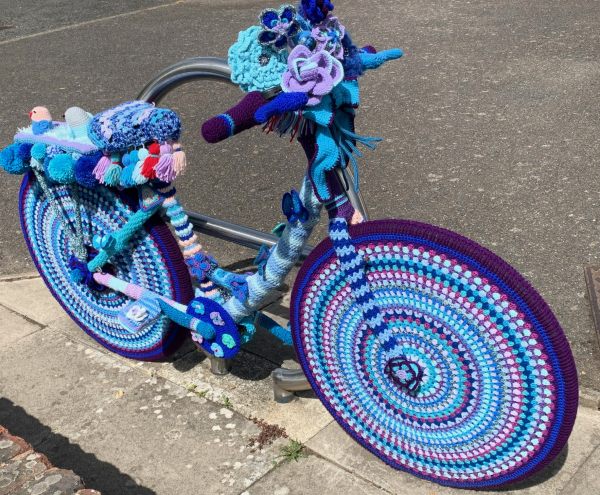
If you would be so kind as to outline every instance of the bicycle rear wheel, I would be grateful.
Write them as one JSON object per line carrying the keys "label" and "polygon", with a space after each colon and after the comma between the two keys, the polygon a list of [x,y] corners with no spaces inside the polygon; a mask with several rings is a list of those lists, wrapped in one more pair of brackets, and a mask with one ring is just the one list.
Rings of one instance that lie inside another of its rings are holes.
{"label": "bicycle rear wheel", "polygon": [[[68,260],[74,250],[63,220],[51,206],[33,175],[25,175],[20,190],[19,210],[22,230],[32,258],[39,272],[52,294],[70,316],[84,331],[109,350],[130,358],[144,360],[161,360],[177,349],[187,332],[163,316],[135,334],[123,328],[118,319],[119,312],[132,300],[110,290],[98,291],[71,280]],[[176,242],[167,226],[155,215],[131,241],[131,249],[115,256],[106,270],[123,279],[185,304],[193,298],[190,276]],[[75,206],[68,188],[78,188],[84,231],[102,235],[113,232],[122,227],[137,207],[134,198],[104,188],[88,189],[75,184],[68,186],[52,185],[52,190],[60,200],[70,223],[74,226]]]}
{"label": "bicycle rear wheel", "polygon": [[[329,239],[322,242],[309,256],[296,279],[291,302],[292,333],[300,362],[313,388],[334,418],[354,439],[391,466],[444,485],[465,488],[497,487],[520,480],[543,468],[562,450],[573,427],[578,401],[577,373],[567,339],[547,304],[520,274],[493,253],[456,233],[422,223],[396,220],[366,222],[350,228],[351,237],[359,253],[365,256],[368,283],[389,329],[377,338],[363,321]],[[404,380],[411,372],[420,384],[413,392],[398,385],[400,373]]]}

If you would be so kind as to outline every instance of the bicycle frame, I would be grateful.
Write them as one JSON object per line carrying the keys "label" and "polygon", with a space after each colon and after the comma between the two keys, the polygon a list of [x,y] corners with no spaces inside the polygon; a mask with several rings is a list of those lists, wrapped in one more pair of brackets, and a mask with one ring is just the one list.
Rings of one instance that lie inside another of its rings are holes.
{"label": "bicycle frame", "polygon": [[[294,265],[307,256],[313,248],[306,243],[320,216],[321,204],[315,196],[309,180],[305,179],[300,192],[303,202],[309,207],[310,219],[306,225],[298,222],[295,227],[288,223],[281,239],[274,235],[261,232],[251,228],[206,216],[196,212],[184,211],[190,229],[194,227],[198,232],[250,248],[259,249],[263,246],[273,248],[267,261],[270,278],[256,273],[248,279],[249,295],[242,301],[233,297],[223,306],[237,322],[257,311],[268,295],[281,284]],[[169,217],[164,198],[155,190],[152,196],[141,201],[141,207],[120,231],[111,234],[111,242],[98,253],[88,264],[89,271],[93,273],[96,283],[122,293],[134,300],[151,297],[159,302],[162,313],[178,324],[196,331],[206,338],[213,338],[203,330],[199,320],[186,314],[186,307],[112,275],[100,273],[101,268],[116,254],[124,250],[139,227],[162,208],[164,214]],[[230,70],[225,60],[211,57],[198,57],[180,62],[166,69],[144,88],[138,98],[156,104],[171,90],[186,82],[205,79],[222,80],[230,83]],[[279,369],[273,373],[275,399],[284,402],[293,398],[291,391],[304,390],[310,387],[302,371]],[[347,175],[344,170],[338,169],[338,178],[346,195],[353,206],[366,219],[367,213],[363,198],[355,188],[353,178]],[[227,374],[229,365],[226,360],[210,356],[212,370],[217,374]],[[278,256],[278,250],[285,252],[285,256]],[[291,247],[289,241],[293,237],[295,241]],[[173,200],[179,205],[174,195]]]}

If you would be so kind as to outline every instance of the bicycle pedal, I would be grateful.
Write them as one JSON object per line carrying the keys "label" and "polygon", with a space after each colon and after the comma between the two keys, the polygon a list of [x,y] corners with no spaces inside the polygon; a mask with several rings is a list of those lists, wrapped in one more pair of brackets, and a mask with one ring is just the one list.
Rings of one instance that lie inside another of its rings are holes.
{"label": "bicycle pedal", "polygon": [[133,334],[138,333],[155,322],[161,316],[161,311],[159,301],[153,298],[144,298],[136,301],[132,301],[121,310],[118,315],[118,319],[124,329]]}
{"label": "bicycle pedal", "polygon": [[209,354],[219,358],[229,359],[235,356],[239,352],[241,344],[241,339],[237,325],[229,313],[218,303],[211,299],[203,297],[196,297],[188,306],[187,313],[200,321],[203,326],[207,325],[213,328],[215,332],[213,339],[204,338],[192,331],[192,338],[196,344]]}

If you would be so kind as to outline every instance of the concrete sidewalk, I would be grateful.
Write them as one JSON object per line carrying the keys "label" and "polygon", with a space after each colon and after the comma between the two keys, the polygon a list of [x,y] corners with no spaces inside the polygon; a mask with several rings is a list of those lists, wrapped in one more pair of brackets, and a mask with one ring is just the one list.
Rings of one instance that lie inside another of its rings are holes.
{"label": "concrete sidewalk", "polygon": [[[246,495],[329,494],[453,494],[461,491],[443,488],[389,468],[346,436],[310,392],[288,405],[273,403],[269,373],[284,362],[292,366],[290,350],[259,342],[243,351],[233,364],[232,375],[218,378],[210,373],[207,360],[187,341],[170,363],[137,363],[107,352],[75,326],[52,298],[38,277],[33,275],[0,281],[0,423],[25,440],[53,464],[77,472],[87,486],[108,495],[133,494],[242,494]],[[506,493],[532,494],[600,494],[600,480],[595,474],[600,465],[600,411],[582,407],[569,445],[549,469],[533,480]],[[291,438],[305,445],[304,456],[297,462],[288,459],[282,449],[293,446]],[[274,441],[260,449],[257,445],[260,433]],[[288,438],[279,434],[276,425],[284,428]]]}

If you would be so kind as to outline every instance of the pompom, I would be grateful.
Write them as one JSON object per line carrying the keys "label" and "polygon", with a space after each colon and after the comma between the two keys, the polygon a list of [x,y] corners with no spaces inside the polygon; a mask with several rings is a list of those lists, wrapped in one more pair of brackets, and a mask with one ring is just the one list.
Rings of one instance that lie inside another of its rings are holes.
{"label": "pompom", "polygon": [[19,145],[13,144],[4,149],[0,153],[0,166],[7,172],[13,174],[23,174],[28,168],[28,164],[22,160],[19,156]]}
{"label": "pompom", "polygon": [[13,160],[15,155],[15,151],[16,145],[12,144],[5,148],[0,151],[0,166],[5,169]]}
{"label": "pompom", "polygon": [[102,153],[98,152],[90,155],[82,155],[75,164],[75,178],[78,184],[88,188],[95,188],[99,183],[93,172],[96,165],[102,157]]}
{"label": "pompom", "polygon": [[25,162],[29,162],[31,158],[31,152],[33,145],[29,143],[23,143],[18,146],[18,147],[16,155],[23,161]]}
{"label": "pompom", "polygon": [[68,184],[74,182],[75,178],[75,162],[70,154],[60,154],[55,156],[49,161],[48,168],[48,176],[54,181],[63,184]]}
{"label": "pompom", "polygon": [[98,161],[93,171],[95,177],[98,181],[102,182],[104,176],[111,164],[111,160],[110,160],[109,156],[105,155]]}
{"label": "pompom", "polygon": [[30,151],[31,157],[37,160],[37,161],[42,162],[44,159],[46,155],[46,145],[42,143],[37,143],[35,144],[34,144]]}

